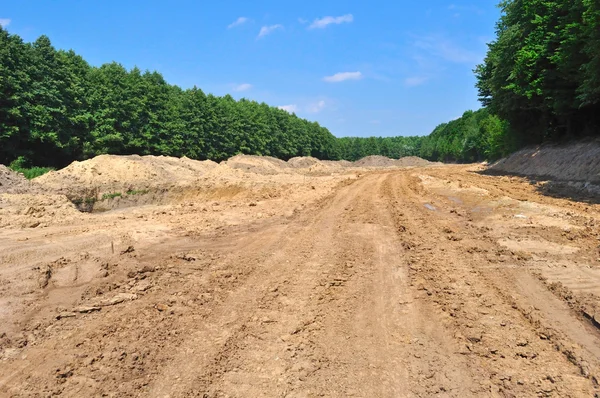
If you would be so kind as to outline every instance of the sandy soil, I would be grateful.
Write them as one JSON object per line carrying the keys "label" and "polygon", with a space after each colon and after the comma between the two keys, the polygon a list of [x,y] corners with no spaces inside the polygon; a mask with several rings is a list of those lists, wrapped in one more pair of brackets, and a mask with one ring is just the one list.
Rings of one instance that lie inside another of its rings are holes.
{"label": "sandy soil", "polygon": [[563,145],[548,145],[526,148],[515,153],[491,165],[490,171],[496,171],[543,178],[559,181],[578,182],[600,184],[600,140],[589,140]]}
{"label": "sandy soil", "polygon": [[[591,397],[599,393],[600,361],[600,254],[598,250],[600,206],[548,196],[524,178],[482,175],[480,166],[451,166],[363,169],[298,158],[283,166],[271,160],[241,158],[182,177],[165,181],[139,170],[134,171],[149,192],[108,199],[92,213],[81,213],[56,190],[66,189],[56,175],[47,177],[46,194],[0,194],[0,316],[0,396],[219,397],[481,397]],[[113,176],[89,184],[111,190],[127,185]],[[24,206],[25,201],[51,201]],[[160,161],[166,172],[173,166]]]}

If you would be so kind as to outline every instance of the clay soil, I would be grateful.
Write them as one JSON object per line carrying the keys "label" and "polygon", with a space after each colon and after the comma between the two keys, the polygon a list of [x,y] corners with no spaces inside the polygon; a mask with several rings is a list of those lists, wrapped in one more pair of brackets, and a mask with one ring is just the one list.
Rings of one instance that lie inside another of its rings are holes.
{"label": "clay soil", "polygon": [[[356,168],[299,158],[284,165],[271,159],[235,158],[222,166],[158,159],[165,172],[147,171],[146,164],[132,156],[96,187],[95,195],[118,190],[122,197],[107,197],[93,213],[82,213],[68,200],[70,185],[93,184],[93,174],[107,175],[96,160],[94,172],[73,166],[78,178],[57,172],[37,181],[37,193],[0,194],[0,396],[13,397],[386,397],[594,397],[600,376],[600,292],[600,205],[549,196],[527,179],[480,174],[482,166],[389,167]],[[183,185],[176,181],[185,168],[190,170]],[[124,182],[128,170],[136,173]]]}

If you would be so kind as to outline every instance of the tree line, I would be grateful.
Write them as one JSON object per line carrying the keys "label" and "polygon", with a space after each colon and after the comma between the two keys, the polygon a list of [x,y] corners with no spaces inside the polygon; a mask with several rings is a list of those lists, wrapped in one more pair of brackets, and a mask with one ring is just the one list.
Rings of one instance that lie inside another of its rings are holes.
{"label": "tree line", "polygon": [[423,137],[404,137],[336,138],[326,128],[280,109],[245,99],[237,101],[228,95],[220,97],[205,93],[199,88],[184,89],[167,83],[160,73],[125,68],[116,62],[94,67],[72,51],[55,50],[47,36],[42,36],[32,43],[25,43],[20,37],[0,28],[0,163],[7,164],[17,160],[20,167],[35,165],[61,167],[75,160],[82,160],[101,154],[125,154],[185,156],[196,159],[222,160],[239,153],[274,156],[285,160],[295,156],[312,156],[322,159],[356,160],[369,155],[382,155],[395,158],[414,155],[431,160],[466,162],[497,159],[525,145],[598,134],[600,125],[600,2],[592,0],[503,0],[500,4],[502,15],[496,26],[496,39],[490,43],[485,61],[475,69],[482,110],[465,112],[460,118],[437,126],[430,135]]}
{"label": "tree line", "polygon": [[75,160],[81,160],[101,154],[127,154],[185,156],[196,159],[211,159],[219,161],[239,153],[265,155],[286,159],[295,156],[312,156],[324,159],[338,159],[340,155],[336,139],[329,131],[315,122],[307,121],[280,109],[245,99],[237,101],[230,96],[219,97],[205,93],[197,87],[185,90],[170,84],[157,72],[143,72],[136,68],[128,71],[120,64],[114,62],[97,67],[90,66],[83,58],[71,51],[55,50],[47,36],[42,36],[32,43],[26,43],[18,36],[0,28],[0,163],[9,164],[18,158],[20,167],[25,164],[61,167]]}
{"label": "tree line", "polygon": [[464,157],[461,150],[479,143],[473,136],[477,130],[469,129],[466,136],[462,130],[463,125],[472,126],[472,122],[454,122],[438,127],[430,137],[356,137],[336,138],[325,128],[277,108],[244,99],[237,101],[230,96],[219,97],[205,93],[197,87],[185,90],[167,83],[159,72],[143,72],[137,68],[129,70],[114,62],[97,67],[91,66],[81,57],[72,51],[55,50],[47,36],[42,36],[32,43],[26,43],[18,36],[0,28],[0,163],[13,164],[15,169],[24,170],[32,166],[62,167],[74,160],[83,160],[101,154],[128,154],[185,156],[195,159],[223,160],[239,153],[274,156],[283,159],[299,156],[312,156],[322,159],[354,161],[369,155],[381,155],[393,158],[420,156],[434,160],[456,161],[479,160],[488,152],[466,150]]}
{"label": "tree line", "polygon": [[600,2],[596,0],[505,0],[500,3],[502,14],[496,26],[496,39],[491,43],[484,62],[475,69],[481,103],[492,113],[509,123],[510,127],[506,132],[506,139],[520,146],[550,141],[559,141],[589,135],[597,135],[600,131]]}

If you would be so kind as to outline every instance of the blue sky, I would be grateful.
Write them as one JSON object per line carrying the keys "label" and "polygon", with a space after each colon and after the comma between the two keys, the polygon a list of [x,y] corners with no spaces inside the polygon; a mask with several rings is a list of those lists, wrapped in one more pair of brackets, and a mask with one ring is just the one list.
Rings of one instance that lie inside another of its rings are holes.
{"label": "blue sky", "polygon": [[196,85],[208,93],[219,95],[230,93],[236,98],[244,97],[287,109],[304,118],[317,121],[338,136],[428,135],[437,124],[459,117],[465,110],[479,108],[472,70],[484,57],[487,43],[493,39],[495,23],[499,16],[497,0],[361,1],[308,1],[298,2],[264,1],[131,1],[3,0],[0,6],[0,22],[5,28],[29,42],[46,33],[56,48],[73,49],[94,66],[115,60],[128,68],[135,67],[162,72],[168,82],[187,88]]}

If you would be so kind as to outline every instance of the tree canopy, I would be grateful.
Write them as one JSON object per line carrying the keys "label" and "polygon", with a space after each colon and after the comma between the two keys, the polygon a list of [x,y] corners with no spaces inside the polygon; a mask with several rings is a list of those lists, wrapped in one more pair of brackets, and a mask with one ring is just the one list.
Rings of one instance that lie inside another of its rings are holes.
{"label": "tree canopy", "polygon": [[285,160],[295,156],[312,156],[322,159],[356,160],[369,155],[382,155],[395,158],[414,155],[433,160],[465,162],[497,159],[524,145],[600,133],[600,1],[594,0],[503,0],[500,4],[502,15],[496,26],[496,39],[490,43],[484,62],[475,69],[480,99],[484,107],[477,111],[467,111],[458,119],[440,125],[427,137],[402,137],[336,138],[326,128],[280,109],[246,99],[236,100],[228,95],[217,97],[196,87],[184,89],[166,82],[160,73],[126,68],[115,62],[94,67],[72,51],[56,50],[46,35],[26,44],[20,37],[0,28],[0,163],[8,164],[17,159],[22,167],[35,165],[61,167],[74,160],[81,160],[101,154],[127,154],[185,156],[196,159],[222,160],[239,153],[274,156]]}
{"label": "tree canopy", "polygon": [[336,139],[326,128],[277,108],[244,99],[237,101],[230,96],[216,97],[195,87],[187,90],[168,84],[159,72],[143,72],[137,68],[130,70],[115,62],[96,67],[91,66],[73,51],[55,50],[47,36],[42,36],[32,43],[24,43],[19,36],[11,34],[0,27],[0,163],[8,164],[16,159],[26,159],[33,164],[61,167],[74,160],[81,160],[101,154],[125,154],[186,156],[196,159],[222,160],[239,153],[265,155],[286,159],[295,156],[313,156],[323,159],[338,159],[340,155]]}
{"label": "tree canopy", "polygon": [[477,84],[481,102],[493,113],[510,123],[512,139],[521,145],[534,144],[549,140],[573,139],[580,136],[597,134],[600,121],[600,2],[595,0],[505,0],[500,3],[502,15],[496,27],[496,38],[490,45],[484,63],[476,67]]}

